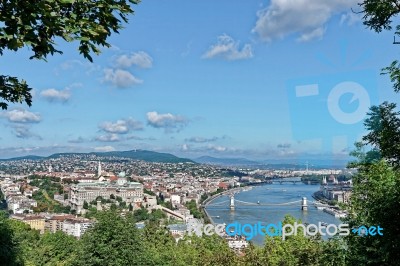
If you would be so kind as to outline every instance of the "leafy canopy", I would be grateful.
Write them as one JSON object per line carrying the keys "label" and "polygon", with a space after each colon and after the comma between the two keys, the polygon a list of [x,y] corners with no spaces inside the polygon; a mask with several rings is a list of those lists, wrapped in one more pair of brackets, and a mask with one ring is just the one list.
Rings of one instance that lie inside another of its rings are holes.
{"label": "leafy canopy", "polygon": [[[78,51],[87,59],[92,62],[92,54],[100,54],[99,46],[108,47],[112,46],[106,40],[113,33],[119,33],[123,23],[128,23],[128,15],[134,13],[131,4],[138,4],[141,0],[100,0],[96,1],[86,0],[38,0],[32,1],[6,0],[0,2],[0,56],[6,50],[16,51],[27,46],[33,53],[30,59],[37,59],[46,60],[48,55],[63,54],[56,47],[56,41],[61,39],[68,42],[79,42]],[[32,102],[31,88],[27,85],[26,81],[7,75],[0,75],[0,108],[7,109],[9,103],[25,103],[31,106]]]}
{"label": "leafy canopy", "polygon": [[[374,31],[379,33],[385,30],[392,30],[393,27],[397,30],[394,32],[395,36],[400,37],[400,25],[393,25],[393,22],[400,11],[400,1],[396,0],[365,0],[358,5],[363,9],[359,12],[363,14],[363,24]],[[399,92],[400,90],[400,67],[399,62],[400,61],[396,60],[391,63],[391,65],[383,69],[383,74],[389,74],[390,78],[394,85],[394,91]]]}

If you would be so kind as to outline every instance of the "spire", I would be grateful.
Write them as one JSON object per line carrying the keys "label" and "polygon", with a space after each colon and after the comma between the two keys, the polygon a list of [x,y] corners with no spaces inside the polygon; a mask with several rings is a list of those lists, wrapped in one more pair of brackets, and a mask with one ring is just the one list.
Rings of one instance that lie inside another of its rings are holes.
{"label": "spire", "polygon": [[100,160],[98,163],[98,171],[97,176],[100,177],[102,173],[101,164]]}

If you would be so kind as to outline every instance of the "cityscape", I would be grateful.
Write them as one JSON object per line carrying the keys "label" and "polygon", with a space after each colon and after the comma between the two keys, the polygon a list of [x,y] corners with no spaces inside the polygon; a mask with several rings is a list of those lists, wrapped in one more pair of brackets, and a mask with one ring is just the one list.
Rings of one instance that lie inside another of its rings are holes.
{"label": "cityscape", "polygon": [[[57,158],[36,160],[24,159],[5,160],[0,162],[0,185],[3,199],[11,218],[25,223],[42,234],[46,231],[53,233],[58,230],[79,238],[95,223],[93,212],[114,209],[120,210],[122,214],[144,209],[150,213],[158,210],[171,234],[178,240],[191,232],[191,228],[198,226],[203,227],[208,222],[214,223],[213,219],[204,208],[206,204],[221,195],[232,195],[256,186],[267,186],[275,181],[284,182],[294,177],[303,177],[300,181],[305,184],[315,184],[315,198],[324,202],[348,203],[351,192],[351,177],[355,172],[349,169],[312,169],[306,168],[296,170],[299,166],[288,169],[273,169],[263,170],[251,168],[236,168],[188,162],[173,163],[149,162],[114,156],[104,157],[88,154],[58,154]],[[229,246],[238,252],[249,245],[247,241],[226,236]],[[337,218],[339,213],[334,204],[330,208],[323,208]],[[141,227],[146,220],[137,221],[137,226]],[[56,213],[56,209],[63,210]]]}

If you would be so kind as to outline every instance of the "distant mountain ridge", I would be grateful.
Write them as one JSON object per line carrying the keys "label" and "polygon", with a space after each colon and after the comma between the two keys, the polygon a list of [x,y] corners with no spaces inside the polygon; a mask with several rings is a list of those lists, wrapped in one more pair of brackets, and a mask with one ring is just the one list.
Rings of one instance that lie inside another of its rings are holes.
{"label": "distant mountain ridge", "polygon": [[297,162],[294,160],[285,159],[287,160],[261,160],[259,161],[255,160],[251,160],[244,158],[219,158],[208,156],[203,156],[193,159],[195,162],[203,164],[209,164],[223,166],[244,166],[252,168],[269,169],[281,169],[302,170],[306,168],[307,161],[309,163],[309,167],[312,168],[322,169],[323,168],[336,168],[340,169],[346,167],[348,160],[336,161],[333,165],[328,159],[324,160],[323,159],[317,160],[311,160],[304,159],[304,163]]}
{"label": "distant mountain ridge", "polygon": [[226,165],[253,165],[260,164],[259,162],[246,159],[247,158],[217,158],[209,156],[202,156],[193,160],[196,162],[206,164]]}
{"label": "distant mountain ridge", "polygon": [[64,157],[79,156],[85,157],[86,156],[95,155],[99,157],[113,157],[128,158],[136,160],[140,160],[148,162],[176,163],[182,163],[186,162],[195,163],[191,160],[186,158],[181,158],[171,154],[167,153],[161,153],[152,151],[144,150],[131,150],[129,151],[120,151],[100,152],[78,153],[59,153],[53,154],[49,156],[40,156],[30,155],[21,157],[17,157],[8,159],[0,159],[0,161],[5,161],[28,160],[37,160],[52,159]]}

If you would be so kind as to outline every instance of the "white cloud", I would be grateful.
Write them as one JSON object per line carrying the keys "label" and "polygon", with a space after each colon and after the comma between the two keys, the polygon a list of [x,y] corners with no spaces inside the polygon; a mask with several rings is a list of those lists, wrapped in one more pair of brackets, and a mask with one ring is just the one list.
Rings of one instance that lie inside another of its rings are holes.
{"label": "white cloud", "polygon": [[128,133],[131,130],[142,130],[143,128],[143,124],[139,121],[137,121],[132,118],[127,118],[129,119],[123,119],[115,121],[117,122],[112,122],[108,121],[104,122],[100,125],[99,124],[100,129],[104,131],[109,133],[124,134]]}
{"label": "white cloud", "polygon": [[101,69],[100,66],[94,64],[87,61],[73,60],[67,60],[58,66],[55,70],[55,74],[58,75],[62,75],[63,72],[67,71],[71,71],[74,73],[79,73],[79,74],[83,72],[84,69],[84,73],[88,75],[95,72],[99,71]]}
{"label": "white cloud", "polygon": [[216,137],[207,138],[201,137],[193,137],[185,139],[185,141],[196,143],[200,143],[213,142],[218,140],[220,138]]}
{"label": "white cloud", "polygon": [[354,25],[356,23],[360,22],[362,19],[362,14],[351,12],[349,12],[345,14],[342,14],[340,21],[341,26],[342,25],[345,24],[349,26]]}
{"label": "white cloud", "polygon": [[78,138],[74,139],[68,140],[69,143],[76,143],[76,144],[85,142],[85,139],[83,137],[79,136]]}
{"label": "white cloud", "polygon": [[129,55],[122,55],[117,58],[115,62],[116,62],[118,68],[128,68],[132,66],[133,65],[135,65],[141,68],[151,68],[152,66],[153,60],[151,56],[146,53],[142,51],[140,51]]}
{"label": "white cloud", "polygon": [[100,152],[106,152],[115,151],[115,148],[111,146],[102,146],[98,147],[95,147],[94,150]]}
{"label": "white cloud", "polygon": [[132,135],[128,135],[126,138],[126,140],[139,140],[143,141],[144,140],[148,140],[152,141],[157,140],[153,137],[143,137]]}
{"label": "white cloud", "polygon": [[104,69],[104,75],[103,80],[106,82],[111,84],[116,87],[121,88],[126,88],[143,83],[143,81],[135,77],[129,72],[125,70],[117,69],[115,70],[107,68],[108,69]]}
{"label": "white cloud", "polygon": [[350,11],[351,8],[356,6],[359,0],[275,0],[271,0],[270,4],[265,8],[257,12],[257,16],[258,18],[255,26],[252,31],[253,32],[258,34],[262,40],[267,41],[282,38],[290,34],[299,34],[298,40],[302,41],[306,41],[322,37],[327,22],[335,15]]}
{"label": "white cloud", "polygon": [[38,135],[30,131],[30,128],[24,125],[17,125],[15,126],[14,127],[14,131],[15,135],[17,138],[26,139],[35,138],[39,140],[43,139]]}
{"label": "white cloud", "polygon": [[219,152],[224,152],[228,150],[228,148],[223,146],[215,145],[208,145],[207,148],[207,150]]}
{"label": "white cloud", "polygon": [[202,57],[208,59],[216,57],[221,57],[227,60],[236,60],[252,58],[253,56],[252,48],[250,44],[245,44],[240,50],[239,42],[237,42],[231,37],[225,34],[219,36],[217,43],[211,46],[208,50]]}
{"label": "white cloud", "polygon": [[301,35],[297,40],[301,42],[306,42],[311,40],[322,39],[323,36],[325,32],[325,30],[323,27],[319,27],[309,32],[307,32]]}
{"label": "white cloud", "polygon": [[167,131],[165,132],[170,132],[174,130],[175,129],[178,131],[183,127],[187,125],[188,121],[185,117],[178,115],[174,115],[170,113],[160,114],[154,111],[152,112],[148,112],[147,115],[147,120],[149,125],[156,128],[163,128]]}
{"label": "white cloud", "polygon": [[39,114],[30,112],[26,110],[22,109],[17,109],[9,111],[8,111],[0,115],[8,119],[9,122],[18,123],[37,123],[41,121],[41,117]]}
{"label": "white cloud", "polygon": [[104,142],[116,142],[121,140],[119,136],[116,134],[109,134],[105,135],[101,135],[97,137],[96,138],[97,141]]}
{"label": "white cloud", "polygon": [[190,149],[189,145],[185,144],[184,143],[181,147],[181,150],[184,151],[188,151]]}
{"label": "white cloud", "polygon": [[57,90],[53,88],[49,89],[41,91],[40,95],[45,99],[50,102],[66,102],[70,99],[71,95],[70,91],[68,89],[64,90]]}

